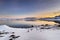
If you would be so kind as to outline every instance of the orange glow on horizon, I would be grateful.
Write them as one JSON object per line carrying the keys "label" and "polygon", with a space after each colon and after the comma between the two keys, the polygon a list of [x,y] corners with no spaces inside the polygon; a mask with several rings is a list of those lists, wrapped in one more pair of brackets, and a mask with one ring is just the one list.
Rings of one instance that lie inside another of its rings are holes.
{"label": "orange glow on horizon", "polygon": [[38,12],[34,14],[28,15],[19,16],[19,15],[12,16],[11,14],[11,16],[5,15],[1,16],[3,15],[0,15],[0,18],[21,18],[32,17],[41,18],[50,17],[54,17],[60,15],[60,11],[56,11],[58,12],[44,12],[42,13]]}
{"label": "orange glow on horizon", "polygon": [[60,12],[44,12],[46,13],[36,14],[37,19],[38,18],[42,18],[49,17],[54,17],[60,15]]}

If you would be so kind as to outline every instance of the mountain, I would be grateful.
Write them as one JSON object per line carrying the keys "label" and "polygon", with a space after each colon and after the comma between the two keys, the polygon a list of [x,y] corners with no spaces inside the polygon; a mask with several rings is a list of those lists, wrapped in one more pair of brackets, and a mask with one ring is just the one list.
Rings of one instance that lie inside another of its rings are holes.
{"label": "mountain", "polygon": [[36,21],[38,19],[34,17],[28,17],[23,19],[26,21]]}
{"label": "mountain", "polygon": [[57,16],[49,18],[41,18],[38,20],[49,21],[54,21],[52,22],[59,23],[60,25],[60,15]]}

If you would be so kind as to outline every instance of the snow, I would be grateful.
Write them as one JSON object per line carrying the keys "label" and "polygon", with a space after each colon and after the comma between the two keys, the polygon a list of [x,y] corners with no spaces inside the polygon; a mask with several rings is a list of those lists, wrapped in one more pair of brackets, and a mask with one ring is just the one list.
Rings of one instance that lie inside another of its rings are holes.
{"label": "snow", "polygon": [[[12,31],[16,33],[14,34],[18,36],[18,35],[22,36],[16,39],[17,40],[60,40],[60,30],[56,29],[47,29],[49,30],[45,29],[42,29],[38,30],[40,29],[36,30],[36,28],[33,28],[32,32],[30,29],[32,28],[29,29],[29,33],[28,31],[27,33],[28,29],[14,28],[11,28],[6,25],[1,25],[0,28],[0,30],[4,30],[10,32]],[[4,35],[4,37],[0,37],[0,40],[9,40],[9,36],[12,34],[8,34]]]}
{"label": "snow", "polygon": [[0,30],[6,30],[11,29],[6,25],[0,25]]}

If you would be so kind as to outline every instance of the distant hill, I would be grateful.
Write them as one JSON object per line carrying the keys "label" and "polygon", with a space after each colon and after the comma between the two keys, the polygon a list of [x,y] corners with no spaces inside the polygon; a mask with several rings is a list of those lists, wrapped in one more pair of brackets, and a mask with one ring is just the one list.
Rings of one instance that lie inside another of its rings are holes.
{"label": "distant hill", "polygon": [[23,19],[26,21],[36,21],[38,19],[34,17],[28,17]]}

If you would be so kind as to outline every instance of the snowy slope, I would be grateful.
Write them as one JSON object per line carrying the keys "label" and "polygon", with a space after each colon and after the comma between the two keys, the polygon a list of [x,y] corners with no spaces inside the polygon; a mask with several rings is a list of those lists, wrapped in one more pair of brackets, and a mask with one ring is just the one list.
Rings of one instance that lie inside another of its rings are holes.
{"label": "snowy slope", "polygon": [[10,30],[11,28],[6,25],[0,25],[0,30]]}
{"label": "snowy slope", "polygon": [[[5,31],[9,30],[10,32],[11,30],[15,32],[15,35],[20,35],[22,37],[15,39],[18,40],[60,40],[60,30],[54,29],[56,30],[51,29],[45,30],[47,29],[41,30],[36,30],[34,27],[32,31],[30,29],[30,32],[26,32],[29,30],[27,29],[20,29],[22,28],[18,29],[11,28],[5,25],[2,26],[0,26],[0,31],[2,27],[3,30],[3,28],[7,30]],[[0,38],[0,40],[9,40],[9,35],[11,34],[7,34],[6,36],[5,34],[5,37]]]}

